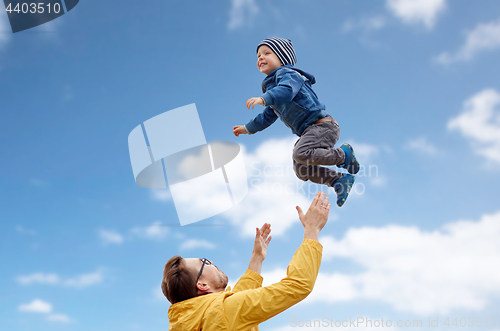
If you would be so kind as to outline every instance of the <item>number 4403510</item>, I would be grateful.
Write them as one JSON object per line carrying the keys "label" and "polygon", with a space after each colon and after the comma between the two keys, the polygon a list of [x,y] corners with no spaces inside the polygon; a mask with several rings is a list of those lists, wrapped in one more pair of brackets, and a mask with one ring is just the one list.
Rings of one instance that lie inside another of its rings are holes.
{"label": "number 4403510", "polygon": [[10,2],[6,8],[7,13],[17,12],[15,13],[30,13],[32,14],[37,13],[41,14],[45,12],[50,13],[52,12],[57,14],[61,11],[61,7],[59,3],[54,3],[51,9],[52,4],[38,3],[17,3],[13,9]]}
{"label": "number 4403510", "polygon": [[491,326],[496,327],[498,326],[498,318],[494,317],[490,319],[486,318],[476,317],[468,317],[470,318],[463,317],[459,318],[457,317],[450,321],[450,318],[448,317],[443,324],[449,327],[452,326],[459,327],[480,327],[484,326],[487,327]]}

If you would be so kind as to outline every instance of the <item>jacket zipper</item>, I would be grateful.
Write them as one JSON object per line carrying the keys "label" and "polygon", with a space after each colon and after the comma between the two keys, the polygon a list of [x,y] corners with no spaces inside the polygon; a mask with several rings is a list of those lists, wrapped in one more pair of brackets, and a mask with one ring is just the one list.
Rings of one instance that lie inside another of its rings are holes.
{"label": "jacket zipper", "polygon": [[[287,126],[293,130],[293,132],[299,136],[300,136],[293,126],[289,125],[291,124],[285,120],[281,112],[278,110],[273,106],[271,106],[280,116],[281,120],[287,124]],[[263,85],[262,83],[261,85],[265,93],[267,90]]]}

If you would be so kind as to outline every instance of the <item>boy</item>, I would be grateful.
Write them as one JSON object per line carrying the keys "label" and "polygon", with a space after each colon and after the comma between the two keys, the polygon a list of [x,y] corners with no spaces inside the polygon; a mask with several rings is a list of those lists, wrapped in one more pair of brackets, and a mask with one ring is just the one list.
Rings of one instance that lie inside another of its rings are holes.
{"label": "boy", "polygon": [[[253,134],[266,128],[275,122],[278,117],[299,137],[293,151],[293,167],[298,178],[304,181],[310,180],[315,183],[324,184],[334,188],[337,195],[337,204],[340,208],[344,203],[354,182],[355,178],[352,174],[356,174],[359,170],[359,164],[354,155],[352,147],[346,143],[339,148],[334,147],[339,137],[340,130],[338,124],[325,110],[325,106],[320,102],[311,87],[315,82],[314,76],[294,67],[296,60],[295,52],[291,40],[278,38],[268,38],[259,43],[257,50],[258,59],[257,64],[259,71],[267,75],[262,84],[263,96],[248,99],[246,103],[247,109],[256,105],[262,105],[267,108],[244,126],[238,125],[233,127],[233,133],[237,136],[241,134]],[[320,165],[336,165],[346,169],[350,174],[339,173],[334,170]]]}

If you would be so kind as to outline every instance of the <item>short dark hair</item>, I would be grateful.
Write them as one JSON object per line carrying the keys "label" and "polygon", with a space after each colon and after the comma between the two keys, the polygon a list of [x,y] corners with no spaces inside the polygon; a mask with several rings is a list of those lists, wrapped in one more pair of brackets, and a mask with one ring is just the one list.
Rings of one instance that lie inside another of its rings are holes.
{"label": "short dark hair", "polygon": [[181,256],[177,255],[168,260],[168,261],[165,265],[163,273],[163,279],[161,285],[162,292],[169,301],[173,304],[195,297],[198,293],[198,290],[196,286],[196,276],[193,271],[188,270],[185,260]]}

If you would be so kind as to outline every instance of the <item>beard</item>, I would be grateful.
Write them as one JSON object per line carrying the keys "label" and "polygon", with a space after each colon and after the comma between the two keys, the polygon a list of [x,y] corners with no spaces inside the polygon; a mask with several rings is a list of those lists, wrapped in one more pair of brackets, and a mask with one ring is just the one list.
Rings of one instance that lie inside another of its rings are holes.
{"label": "beard", "polygon": [[214,284],[217,290],[225,290],[225,287],[226,289],[228,283],[228,279],[227,275],[225,275],[221,270],[220,273],[218,281]]}

